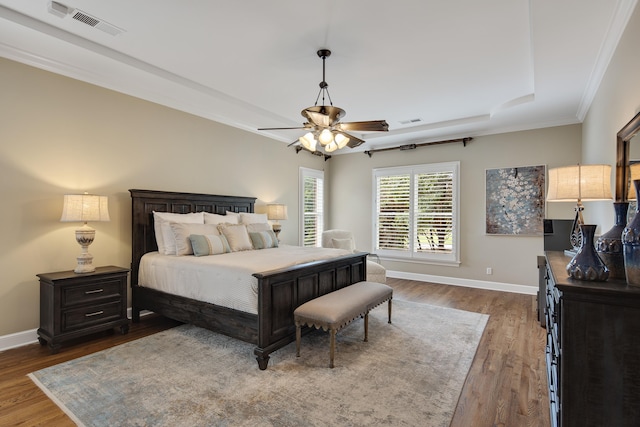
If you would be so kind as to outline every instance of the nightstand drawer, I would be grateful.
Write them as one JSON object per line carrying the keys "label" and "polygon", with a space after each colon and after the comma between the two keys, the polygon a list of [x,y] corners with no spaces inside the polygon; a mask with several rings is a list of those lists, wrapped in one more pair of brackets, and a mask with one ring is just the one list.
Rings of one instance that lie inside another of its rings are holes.
{"label": "nightstand drawer", "polygon": [[86,284],[70,286],[64,288],[61,293],[61,307],[67,307],[82,304],[92,304],[99,303],[106,300],[113,299],[123,299],[122,290],[126,290],[126,286],[121,279],[116,278],[109,280],[104,280]]}
{"label": "nightstand drawer", "polygon": [[67,310],[62,313],[62,332],[67,332],[71,330],[84,328],[122,318],[122,302],[118,300],[109,303]]}

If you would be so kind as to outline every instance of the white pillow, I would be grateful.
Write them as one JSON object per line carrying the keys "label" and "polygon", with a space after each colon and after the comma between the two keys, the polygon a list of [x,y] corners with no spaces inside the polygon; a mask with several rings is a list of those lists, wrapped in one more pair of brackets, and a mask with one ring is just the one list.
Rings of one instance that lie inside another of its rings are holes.
{"label": "white pillow", "polygon": [[158,250],[162,254],[175,254],[175,239],[168,223],[170,222],[187,223],[195,223],[204,224],[204,219],[203,212],[182,214],[162,212],[157,212],[153,211],[154,223],[154,228]]}
{"label": "white pillow", "polygon": [[250,224],[246,224],[247,230],[250,233],[255,232],[268,231],[272,231],[272,227],[267,223],[252,223]]}
{"label": "white pillow", "polygon": [[215,214],[204,212],[204,224],[222,224],[226,223],[233,224],[238,224],[239,219],[237,214],[231,215],[225,215]]}
{"label": "white pillow", "polygon": [[264,223],[268,223],[267,214],[265,213],[259,214],[261,213],[244,213],[244,212],[239,214],[240,218],[240,223],[243,224]]}
{"label": "white pillow", "polygon": [[231,224],[218,225],[220,233],[226,237],[232,252],[238,251],[253,250],[253,246],[246,227],[247,226],[240,224],[235,225]]}
{"label": "white pillow", "polygon": [[355,252],[355,247],[354,240],[350,238],[344,239],[340,239],[332,238],[332,246],[335,248],[347,250],[351,252]]}
{"label": "white pillow", "polygon": [[180,256],[193,254],[193,250],[189,235],[220,235],[216,224],[196,224],[184,223],[168,222],[173,234],[176,248],[176,255]]}

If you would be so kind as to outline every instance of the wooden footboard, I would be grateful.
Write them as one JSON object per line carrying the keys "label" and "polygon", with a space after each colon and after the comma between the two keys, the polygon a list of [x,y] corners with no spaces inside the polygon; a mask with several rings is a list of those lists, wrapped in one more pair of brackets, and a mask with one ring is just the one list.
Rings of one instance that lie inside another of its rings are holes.
{"label": "wooden footboard", "polygon": [[257,346],[254,350],[260,369],[266,369],[269,358],[269,353],[295,340],[294,310],[299,306],[312,299],[352,284],[366,280],[366,253],[359,253],[334,259],[304,264],[291,268],[253,274],[258,280],[258,319],[259,317]]}

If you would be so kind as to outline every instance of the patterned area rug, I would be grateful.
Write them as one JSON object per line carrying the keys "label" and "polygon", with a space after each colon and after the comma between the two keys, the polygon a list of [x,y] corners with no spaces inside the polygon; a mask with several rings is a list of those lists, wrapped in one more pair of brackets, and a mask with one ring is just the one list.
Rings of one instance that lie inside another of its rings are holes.
{"label": "patterned area rug", "polygon": [[295,356],[295,342],[273,353],[267,370],[260,371],[253,355],[253,345],[189,325],[184,325],[106,350],[29,374],[30,378],[54,400],[79,426],[351,426],[376,425],[411,426],[448,426],[488,317],[480,314],[402,301],[394,299],[392,324],[388,324],[386,304],[374,309],[369,316],[369,342],[363,342],[363,319],[358,319],[337,334],[335,368],[329,369],[328,332],[315,331],[302,337],[301,358]]}

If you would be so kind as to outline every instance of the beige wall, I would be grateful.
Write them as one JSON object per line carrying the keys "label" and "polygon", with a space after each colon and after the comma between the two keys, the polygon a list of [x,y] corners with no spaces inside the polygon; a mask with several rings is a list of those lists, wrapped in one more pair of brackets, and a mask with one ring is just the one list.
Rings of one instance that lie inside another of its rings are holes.
{"label": "beige wall", "polygon": [[[537,274],[535,259],[542,251],[542,237],[484,236],[484,169],[542,164],[552,167],[580,161],[615,163],[615,134],[640,108],[640,86],[635,82],[640,63],[635,47],[640,37],[640,11],[634,13],[583,125],[554,128],[480,137],[464,148],[460,145],[444,145],[407,152],[392,151],[369,158],[362,153],[334,156],[329,162],[303,153],[296,155],[294,151],[269,139],[0,58],[0,190],[3,245],[0,254],[0,336],[38,327],[38,283],[34,274],[73,268],[79,249],[72,236],[76,225],[59,222],[63,194],[86,191],[109,196],[111,222],[94,224],[98,234],[91,248],[96,264],[130,265],[130,207],[129,188],[141,188],[257,196],[257,211],[274,200],[288,204],[290,219],[283,223],[282,237],[285,243],[298,243],[298,167],[327,168],[328,227],[353,229],[360,249],[371,250],[371,169],[377,167],[459,160],[461,164],[461,233],[462,264],[458,268],[384,261],[388,268],[400,271],[536,286]],[[587,206],[586,219],[608,229],[613,221],[610,205],[598,203]],[[571,218],[573,209],[567,203],[548,206],[548,217]],[[485,267],[493,267],[494,275],[486,276]]]}
{"label": "beige wall", "polygon": [[[640,111],[640,55],[638,55],[638,44],[640,40],[640,8],[636,7],[617,48],[589,111],[583,123],[583,162],[588,163],[607,163],[615,167],[616,159],[616,134],[626,123]],[[585,221],[601,224],[605,232],[613,225],[614,219],[613,209],[610,204],[599,210],[587,210]]]}
{"label": "beige wall", "polygon": [[304,153],[297,154],[282,143],[127,96],[0,58],[0,177],[2,244],[0,251],[0,336],[36,328],[39,322],[39,288],[35,274],[72,269],[80,249],[74,238],[74,231],[80,224],[60,223],[63,194],[87,192],[109,196],[110,223],[93,223],[97,238],[90,248],[96,265],[130,266],[131,207],[128,189],[133,188],[254,196],[258,198],[256,212],[273,200],[287,204],[291,220],[283,221],[282,239],[285,243],[298,244],[298,167],[303,166],[318,169],[325,167],[323,159]]}
{"label": "beige wall", "polygon": [[[459,267],[441,266],[417,263],[381,261],[388,269],[412,273],[523,285],[537,286],[538,271],[535,256],[543,254],[543,238],[528,236],[498,236],[485,234],[485,169],[522,166],[543,165],[554,167],[574,163],[580,159],[581,126],[575,125],[520,132],[501,134],[476,138],[465,147],[460,143],[425,147],[410,151],[391,151],[375,154],[370,158],[362,152],[331,158],[328,209],[332,227],[354,230],[358,249],[372,251],[372,172],[374,168],[454,161],[460,161],[461,186],[460,199],[461,263]],[[548,218],[572,218],[573,206],[564,202],[548,205]],[[493,275],[486,275],[486,267],[493,268]]]}

